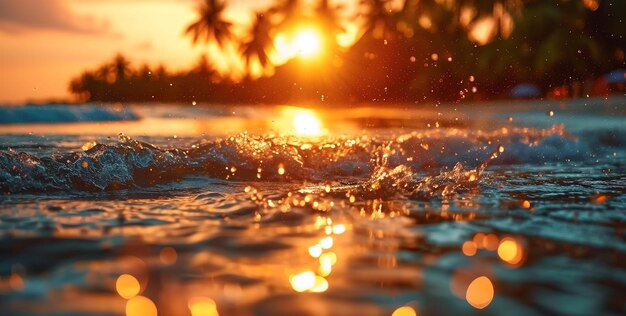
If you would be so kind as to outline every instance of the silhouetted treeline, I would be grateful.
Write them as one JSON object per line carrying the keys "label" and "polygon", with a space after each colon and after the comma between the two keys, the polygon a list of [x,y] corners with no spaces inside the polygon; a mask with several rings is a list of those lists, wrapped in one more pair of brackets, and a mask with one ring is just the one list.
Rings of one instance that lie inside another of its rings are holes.
{"label": "silhouetted treeline", "polygon": [[[231,23],[222,16],[227,3],[217,0],[204,0],[199,10],[199,18],[185,30],[195,43],[202,40],[223,48],[228,41],[239,47],[243,62],[252,69],[254,65],[271,70],[272,75],[257,77],[250,75],[236,82],[212,69],[213,59],[203,55],[194,67],[188,71],[171,72],[162,67],[154,69],[148,66],[134,67],[121,55],[95,70],[86,72],[71,82],[71,91],[85,101],[148,101],[171,102],[203,101],[233,103],[241,102],[346,101],[356,102],[375,101],[429,102],[442,100],[483,99],[506,96],[515,84],[526,82],[539,86],[544,92],[562,86],[589,93],[594,79],[614,69],[625,67],[626,35],[626,0],[406,0],[400,8],[394,8],[389,0],[366,0],[359,2],[356,16],[344,16],[341,6],[331,6],[327,0],[308,6],[298,0],[282,0],[257,14],[245,38],[235,38]],[[324,56],[310,60],[294,58],[281,65],[272,64],[273,39],[278,34],[303,24],[313,25],[325,35]],[[346,20],[359,21],[360,30],[357,41],[349,47],[342,47],[333,39],[345,30]]]}

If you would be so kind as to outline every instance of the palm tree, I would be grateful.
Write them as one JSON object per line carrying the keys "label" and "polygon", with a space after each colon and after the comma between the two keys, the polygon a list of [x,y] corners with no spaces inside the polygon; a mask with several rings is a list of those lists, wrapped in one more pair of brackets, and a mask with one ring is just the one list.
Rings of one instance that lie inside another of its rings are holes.
{"label": "palm tree", "polygon": [[213,40],[217,42],[218,46],[222,47],[228,39],[232,38],[232,23],[224,19],[223,15],[226,8],[226,3],[222,0],[206,0],[199,6],[198,10],[199,16],[197,20],[189,25],[186,29],[184,34],[192,36],[192,41],[195,45],[201,38],[207,43]]}
{"label": "palm tree", "polygon": [[269,13],[277,15],[279,19],[277,26],[282,29],[289,29],[293,27],[301,19],[303,15],[301,9],[301,5],[300,0],[280,0],[280,2],[268,10]]}
{"label": "palm tree", "polygon": [[73,79],[70,83],[70,92],[77,96],[78,100],[83,101],[81,102],[92,101],[98,97],[95,92],[103,89],[99,89],[102,82],[97,75],[88,71],[83,73],[80,77]]}
{"label": "palm tree", "polygon": [[269,61],[268,51],[273,48],[271,33],[273,27],[270,21],[264,13],[256,13],[255,19],[250,30],[251,39],[241,45],[241,51],[249,67],[253,59],[256,58],[262,67],[266,67]]}
{"label": "palm tree", "polygon": [[201,77],[209,78],[214,73],[211,67],[211,65],[206,54],[202,54],[198,59],[198,60],[196,64],[190,72],[191,74],[195,74]]}
{"label": "palm tree", "polygon": [[115,81],[114,78],[113,73],[111,70],[112,66],[108,63],[102,65],[97,69],[95,73],[95,77],[99,80],[104,82],[111,83]]}
{"label": "palm tree", "polygon": [[361,2],[361,5],[366,8],[365,20],[363,27],[365,33],[369,34],[378,39],[387,37],[388,30],[393,29],[393,26],[391,20],[391,14],[384,8],[389,1],[390,0],[367,0]]}
{"label": "palm tree", "polygon": [[339,5],[331,7],[328,0],[320,0],[319,4],[315,7],[315,15],[316,19],[321,26],[327,37],[333,40],[332,44],[336,44],[336,38],[339,33],[345,32],[345,28],[341,25],[339,16],[338,11],[342,10],[344,6]]}
{"label": "palm tree", "polygon": [[127,78],[130,74],[130,63],[123,55],[119,54],[114,58],[113,62],[111,66],[115,75],[115,82],[121,82],[126,81]]}

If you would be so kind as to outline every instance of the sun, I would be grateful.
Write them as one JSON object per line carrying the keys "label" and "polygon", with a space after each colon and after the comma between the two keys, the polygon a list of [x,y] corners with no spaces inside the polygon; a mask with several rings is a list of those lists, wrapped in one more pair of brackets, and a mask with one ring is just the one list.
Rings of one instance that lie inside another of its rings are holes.
{"label": "sun", "polygon": [[321,50],[321,36],[316,30],[312,29],[302,29],[297,32],[294,36],[292,43],[293,48],[295,53],[299,56],[304,57],[310,57],[318,54]]}
{"label": "sun", "polygon": [[276,64],[282,64],[293,58],[300,57],[298,58],[309,59],[314,57],[320,55],[323,49],[323,38],[320,32],[315,27],[303,27],[290,32],[277,34],[274,40],[275,53],[271,57],[275,65]]}

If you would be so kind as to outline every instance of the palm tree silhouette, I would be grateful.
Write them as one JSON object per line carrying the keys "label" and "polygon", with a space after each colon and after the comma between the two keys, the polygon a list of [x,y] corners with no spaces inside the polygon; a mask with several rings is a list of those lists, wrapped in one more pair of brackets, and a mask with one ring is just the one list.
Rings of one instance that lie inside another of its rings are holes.
{"label": "palm tree silhouette", "polygon": [[268,51],[273,47],[271,34],[273,26],[271,23],[269,18],[263,13],[256,13],[255,19],[250,30],[251,39],[241,45],[241,51],[249,68],[252,61],[256,58],[262,67],[266,67],[269,61]]}
{"label": "palm tree silhouette", "polygon": [[191,35],[193,44],[196,44],[201,38],[207,43],[213,40],[217,42],[218,46],[223,47],[226,40],[232,38],[232,23],[224,19],[223,15],[226,8],[226,4],[224,0],[206,0],[199,6],[198,11],[199,15],[197,20],[189,25],[188,26],[185,31],[185,35]]}
{"label": "palm tree silhouette", "polygon": [[121,82],[126,81],[127,78],[130,74],[130,63],[123,55],[119,54],[115,57],[115,58],[111,66],[115,75],[115,82]]}
{"label": "palm tree silhouette", "polygon": [[113,73],[111,70],[111,65],[107,63],[99,67],[95,72],[95,77],[104,82],[110,83],[114,82],[114,78]]}
{"label": "palm tree silhouette", "polygon": [[279,17],[279,21],[277,24],[278,27],[282,29],[288,29],[294,26],[301,19],[303,15],[301,9],[301,0],[281,0],[279,2],[268,10],[268,13],[275,15]]}
{"label": "palm tree silhouette", "polygon": [[338,12],[344,8],[344,5],[331,6],[328,0],[320,0],[318,4],[315,8],[315,17],[318,22],[323,30],[327,37],[333,41],[331,44],[336,45],[336,38],[339,33],[345,32],[345,28],[342,26]]}
{"label": "palm tree silhouette", "polygon": [[366,13],[364,15],[365,20],[362,28],[365,34],[366,34],[377,39],[391,39],[397,35],[397,31],[395,24],[396,14],[386,9],[386,6],[392,1],[388,0],[365,0],[360,2],[360,5],[365,8]]}

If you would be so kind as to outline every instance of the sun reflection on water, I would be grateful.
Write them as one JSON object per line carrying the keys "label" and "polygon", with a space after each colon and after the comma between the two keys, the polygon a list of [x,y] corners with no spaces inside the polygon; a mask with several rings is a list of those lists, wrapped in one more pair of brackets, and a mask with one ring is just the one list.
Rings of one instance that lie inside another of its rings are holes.
{"label": "sun reflection on water", "polygon": [[317,112],[311,109],[308,109],[291,106],[286,106],[281,108],[277,118],[272,120],[273,126],[279,134],[292,135],[302,137],[317,137],[326,135],[328,132],[324,127],[320,118]]}
{"label": "sun reflection on water", "polygon": [[319,136],[322,134],[322,130],[320,120],[316,117],[312,111],[303,111],[296,114],[293,119],[293,124],[296,134],[302,136]]}
{"label": "sun reflection on water", "polygon": [[[347,229],[345,224],[333,224],[333,220],[329,217],[325,216],[317,216],[313,226],[315,230],[324,232],[325,236],[316,243],[306,248],[311,258],[317,259],[315,263],[318,269],[308,269],[298,273],[289,275],[289,282],[293,290],[297,292],[310,292],[319,293],[327,291],[329,287],[329,283],[328,278],[333,271],[333,267],[337,264],[338,258],[337,254],[331,250],[335,245],[335,236],[346,233]],[[313,206],[317,202],[305,196],[302,202]],[[285,201],[285,204],[291,204],[291,201]],[[302,206],[299,202],[294,204]]]}
{"label": "sun reflection on water", "polygon": [[316,276],[314,272],[310,271],[306,271],[290,276],[290,282],[293,289],[297,292],[303,292],[308,290],[314,287],[316,282]]}

